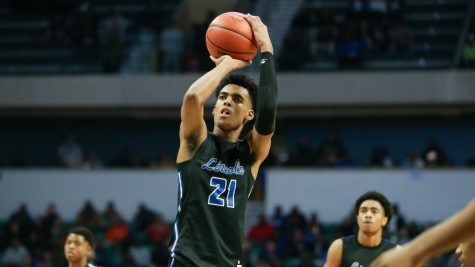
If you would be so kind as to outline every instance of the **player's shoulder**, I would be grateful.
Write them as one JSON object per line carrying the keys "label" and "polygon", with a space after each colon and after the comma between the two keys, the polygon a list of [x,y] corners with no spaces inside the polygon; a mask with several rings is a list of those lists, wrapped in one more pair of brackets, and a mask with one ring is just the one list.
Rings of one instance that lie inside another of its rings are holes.
{"label": "player's shoulder", "polygon": [[389,239],[385,238],[383,240],[383,244],[387,247],[393,248],[398,246],[399,245],[395,242]]}
{"label": "player's shoulder", "polygon": [[330,248],[337,249],[339,249],[343,247],[344,240],[343,239],[344,237],[336,239],[331,243]]}
{"label": "player's shoulder", "polygon": [[357,243],[357,239],[356,235],[346,235],[348,236],[344,236],[340,238],[341,242],[345,244],[349,244],[349,243],[353,244]]}

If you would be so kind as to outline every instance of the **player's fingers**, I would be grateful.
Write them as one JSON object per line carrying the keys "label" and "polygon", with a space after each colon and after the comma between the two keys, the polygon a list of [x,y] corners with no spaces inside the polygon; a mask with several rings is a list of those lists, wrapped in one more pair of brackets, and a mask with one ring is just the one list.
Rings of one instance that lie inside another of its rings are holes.
{"label": "player's fingers", "polygon": [[245,15],[245,19],[252,24],[252,23],[257,24],[261,21],[259,17],[260,16],[254,16],[248,13],[248,14]]}

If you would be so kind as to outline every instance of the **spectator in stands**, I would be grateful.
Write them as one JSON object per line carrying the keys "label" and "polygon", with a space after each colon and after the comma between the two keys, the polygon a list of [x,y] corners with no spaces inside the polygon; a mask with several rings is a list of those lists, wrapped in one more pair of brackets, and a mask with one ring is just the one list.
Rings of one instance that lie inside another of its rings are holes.
{"label": "spectator in stands", "polygon": [[47,38],[49,44],[59,45],[63,45],[66,43],[67,39],[66,31],[65,26],[65,19],[63,15],[61,14],[56,14],[52,19],[50,22],[50,25],[48,30],[46,34],[46,38]]}
{"label": "spectator in stands", "polygon": [[61,165],[67,168],[75,169],[80,167],[83,161],[83,151],[81,147],[77,142],[73,135],[69,135],[59,147],[57,152]]}
{"label": "spectator in stands", "polygon": [[265,244],[267,242],[271,240],[274,234],[274,227],[267,220],[264,214],[260,213],[258,217],[258,221],[257,224],[253,225],[250,229],[248,233],[248,240],[255,243],[261,243]]}
{"label": "spectator in stands", "polygon": [[168,244],[157,244],[154,246],[154,250],[152,256],[152,261],[155,266],[162,267],[167,266],[168,261],[169,259],[169,255],[167,247]]}
{"label": "spectator in stands", "polygon": [[312,220],[319,220],[315,218],[317,217],[312,215],[309,222],[303,230],[302,233],[303,235],[301,240],[302,248],[304,254],[310,254],[309,256],[313,255],[314,254],[319,255],[321,251],[321,242],[323,239],[321,233],[321,229],[318,222]]}
{"label": "spectator in stands", "polygon": [[463,48],[463,57],[462,55],[463,61],[463,66],[470,67],[475,67],[475,34],[471,32],[468,36]]}
{"label": "spectator in stands", "polygon": [[334,132],[329,132],[321,143],[318,149],[316,154],[317,160],[317,166],[338,166],[341,162],[345,160],[346,150],[343,144]]}
{"label": "spectator in stands", "polygon": [[[18,222],[14,220],[15,221],[8,221],[4,228],[3,234],[0,234],[0,245],[0,249],[2,249],[9,245],[13,239],[17,239],[21,240],[22,237],[20,224]],[[25,236],[25,241],[27,240]],[[1,227],[0,230],[2,230]]]}
{"label": "spectator in stands", "polygon": [[20,242],[17,238],[14,238],[11,242],[10,246],[7,247],[3,256],[2,261],[3,265],[6,267],[26,267],[30,266],[30,262],[31,260],[30,255],[28,251]]}
{"label": "spectator in stands", "polygon": [[135,264],[139,267],[149,267],[153,266],[152,261],[152,252],[151,247],[146,245],[144,241],[139,237],[135,236],[137,237],[133,237],[133,240],[132,245],[129,249],[129,253],[131,257]]}
{"label": "spectator in stands", "polygon": [[402,19],[399,19],[394,21],[392,28],[390,30],[391,46],[390,48],[391,52],[398,54],[406,54],[412,50],[412,37],[408,27]]}
{"label": "spectator in stands", "polygon": [[304,6],[299,9],[299,10],[292,20],[291,25],[292,30],[299,30],[299,32],[304,32],[308,30],[311,26],[311,22],[310,15],[307,8]]}
{"label": "spectator in stands", "polygon": [[126,262],[127,255],[125,255],[129,253],[125,253],[121,247],[122,244],[118,243],[116,243],[104,242],[107,244],[101,252],[101,256],[102,260],[101,264],[106,267],[122,267],[122,264]]}
{"label": "spectator in stands", "polygon": [[301,7],[291,22],[291,31],[288,31],[283,42],[283,51],[280,55],[279,60],[279,70],[300,70],[304,68],[305,63],[309,61],[311,52],[311,40],[309,35],[309,31],[312,25],[307,7]]}
{"label": "spectator in stands", "polygon": [[10,241],[16,238],[22,243],[25,243],[29,236],[30,232],[34,230],[34,222],[31,215],[25,203],[21,203],[18,210],[13,213],[10,217],[8,221],[8,228],[7,237],[11,238],[7,241]]}
{"label": "spectator in stands", "polygon": [[56,209],[56,205],[52,202],[48,204],[45,214],[43,216],[43,225],[45,229],[48,229],[52,228],[53,224],[54,224],[55,220],[60,219],[60,217]]}
{"label": "spectator in stands", "polygon": [[376,146],[372,149],[369,161],[369,166],[373,167],[377,167],[392,168],[393,166],[393,161],[390,156],[388,149],[383,147],[377,146]]}
{"label": "spectator in stands", "polygon": [[128,225],[127,224],[124,220],[120,219],[120,220],[107,229],[105,237],[105,239],[109,242],[114,244],[115,243],[120,244],[121,242],[125,242],[128,239],[130,230]]}
{"label": "spectator in stands", "polygon": [[125,18],[118,11],[113,11],[108,17],[104,19],[101,23],[100,35],[102,39],[104,55],[104,71],[107,73],[115,73],[119,71],[124,54],[124,50],[126,34],[127,30],[130,25],[130,21]]}
{"label": "spectator in stands", "polygon": [[157,157],[155,161],[152,161],[151,166],[153,168],[170,168],[175,167],[175,163],[174,162],[165,151],[159,151]]}
{"label": "spectator in stands", "polygon": [[314,164],[315,160],[315,153],[309,141],[306,137],[301,137],[298,142],[296,150],[292,153],[290,155],[287,165],[292,166],[310,166]]}
{"label": "spectator in stands", "polygon": [[99,215],[91,201],[87,200],[84,204],[83,207],[79,213],[76,218],[76,223],[77,225],[86,227],[90,229],[96,229],[100,222],[100,215]]}
{"label": "spectator in stands", "polygon": [[400,211],[399,206],[397,203],[393,203],[393,215],[392,219],[389,223],[387,228],[390,234],[395,234],[399,233],[400,230],[407,227],[407,225],[405,217]]}
{"label": "spectator in stands", "polygon": [[88,2],[84,2],[79,8],[79,14],[74,23],[71,32],[74,42],[82,49],[86,56],[97,56],[97,50],[99,42],[99,20],[94,6]]}
{"label": "spectator in stands", "polygon": [[42,224],[35,226],[39,229],[37,234],[42,235],[38,238],[51,240],[51,243],[55,242],[61,239],[61,243],[63,238],[62,220],[59,214],[57,213],[55,203],[49,203],[47,209],[45,213],[40,219]]}
{"label": "spectator in stands", "polygon": [[367,49],[367,46],[364,39],[361,35],[361,33],[358,27],[348,22],[347,22],[340,28],[339,35],[337,41],[337,45],[336,54],[339,68],[361,68],[363,65],[364,55]]}
{"label": "spectator in stands", "polygon": [[103,167],[104,167],[102,162],[98,157],[95,151],[93,151],[88,154],[87,158],[83,163],[81,167],[82,169],[89,170],[94,170],[103,169]]}
{"label": "spectator in stands", "polygon": [[161,215],[157,214],[154,221],[149,224],[146,230],[146,233],[149,240],[153,243],[157,245],[161,244],[163,245],[167,245],[170,237],[171,235],[171,230],[168,224],[165,223]]}
{"label": "spectator in stands", "polygon": [[127,148],[123,148],[125,149],[120,150],[118,154],[114,155],[110,163],[110,166],[115,167],[125,167],[138,168],[146,166],[146,164],[142,156],[133,152],[129,149]]}
{"label": "spectator in stands", "polygon": [[409,168],[423,168],[425,163],[424,164],[424,160],[420,157],[418,155],[415,151],[411,151],[406,157],[403,162],[402,165],[402,167]]}
{"label": "spectator in stands", "polygon": [[336,32],[335,25],[335,20],[331,9],[327,8],[322,8],[317,11],[316,26],[316,51],[317,57],[321,56],[328,57],[333,57],[335,52],[335,36]]}
{"label": "spectator in stands", "polygon": [[280,206],[276,206],[274,209],[271,219],[271,222],[274,228],[280,230],[285,224],[285,218],[282,211],[282,207]]}
{"label": "spectator in stands", "polygon": [[34,264],[35,267],[54,267],[55,265],[54,261],[53,260],[52,253],[48,251],[44,251],[40,250],[39,252],[40,254],[38,258],[36,260]]}
{"label": "spectator in stands", "polygon": [[423,152],[422,156],[425,162],[425,166],[430,167],[437,167],[448,166],[449,164],[448,160],[445,153],[442,149],[437,143],[434,138],[429,138],[427,145]]}
{"label": "spectator in stands", "polygon": [[290,230],[294,230],[298,229],[302,230],[306,228],[307,223],[306,219],[302,212],[301,212],[299,207],[295,205],[296,206],[293,206],[290,212],[285,218],[286,223],[287,223],[286,227],[290,228]]}
{"label": "spectator in stands", "polygon": [[159,46],[161,58],[161,68],[163,72],[172,73],[182,72],[183,70],[182,66],[185,47],[185,41],[184,34],[182,30],[179,26],[177,21],[171,20],[168,25],[161,33],[159,40]]}
{"label": "spectator in stands", "polygon": [[283,50],[280,54],[279,59],[279,70],[286,71],[296,70],[300,70],[304,67],[305,63],[308,59],[308,54],[309,40],[298,30],[293,30],[288,32],[283,41]]}
{"label": "spectator in stands", "polygon": [[45,247],[49,249],[47,250],[52,253],[53,260],[56,262],[61,262],[64,258],[64,252],[63,250],[65,234],[65,225],[58,217],[54,222],[51,228],[48,232],[48,237],[42,237],[49,241],[48,245]]}
{"label": "spectator in stands", "polygon": [[28,239],[24,244],[25,247],[29,252],[31,256],[31,260],[34,264],[37,259],[41,258],[42,250],[43,249],[48,246],[47,242],[43,242],[48,238],[41,234],[42,238],[40,238],[40,234],[39,231],[31,231]]}
{"label": "spectator in stands", "polygon": [[122,221],[124,221],[123,217],[117,210],[115,206],[114,202],[110,201],[107,204],[105,211],[101,214],[100,222],[101,228],[107,229],[112,226],[117,224]]}
{"label": "spectator in stands", "polygon": [[141,203],[138,208],[137,212],[134,217],[132,222],[132,226],[135,232],[136,231],[145,231],[150,224],[154,221],[156,217],[156,213],[151,210],[147,208],[145,204]]}
{"label": "spectator in stands", "polygon": [[389,50],[391,43],[389,37],[389,32],[388,27],[384,24],[375,24],[377,23],[373,24],[370,30],[370,34],[371,46],[373,52],[377,55],[382,56],[386,54]]}

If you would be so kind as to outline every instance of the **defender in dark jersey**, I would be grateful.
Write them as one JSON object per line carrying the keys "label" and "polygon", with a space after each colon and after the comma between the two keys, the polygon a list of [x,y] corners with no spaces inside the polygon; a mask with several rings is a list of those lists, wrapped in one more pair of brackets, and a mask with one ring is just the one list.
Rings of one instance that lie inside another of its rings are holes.
{"label": "defender in dark jersey", "polygon": [[326,262],[324,267],[367,267],[376,258],[385,251],[395,247],[396,245],[382,237],[384,227],[390,222],[392,215],[392,208],[391,204],[383,194],[374,191],[370,191],[359,197],[354,206],[354,213],[356,217],[358,225],[358,232],[356,236],[352,235],[335,240],[331,245],[329,249]]}
{"label": "defender in dark jersey", "polygon": [[[213,60],[217,66],[194,82],[185,94],[181,110],[180,145],[177,157],[177,165],[179,182],[178,203],[178,211],[169,248],[171,256],[169,266],[204,267],[242,267],[242,249],[244,217],[248,197],[252,190],[260,165],[268,155],[275,124],[277,88],[272,45],[267,29],[258,16],[245,15],[245,19],[252,25],[256,41],[261,50],[260,75],[259,87],[248,76],[230,73],[249,65],[251,63],[233,59],[226,55]],[[205,104],[215,91],[217,96],[217,101],[213,109],[214,127],[212,132],[208,132],[203,116]],[[239,139],[247,122],[254,124],[243,140]]]}

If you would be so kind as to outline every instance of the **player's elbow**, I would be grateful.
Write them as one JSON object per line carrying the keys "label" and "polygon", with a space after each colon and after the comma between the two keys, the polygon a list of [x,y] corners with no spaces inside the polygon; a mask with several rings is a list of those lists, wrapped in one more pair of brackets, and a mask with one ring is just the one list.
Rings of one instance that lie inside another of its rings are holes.
{"label": "player's elbow", "polygon": [[188,92],[184,95],[183,100],[183,104],[185,105],[189,105],[198,106],[202,104],[203,104],[199,95],[195,92]]}

